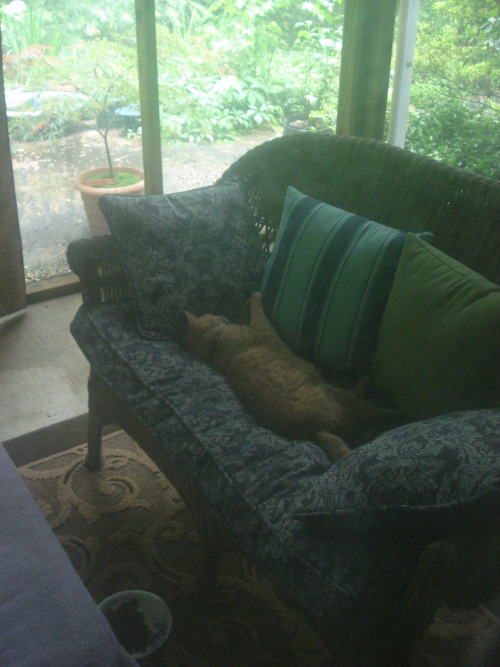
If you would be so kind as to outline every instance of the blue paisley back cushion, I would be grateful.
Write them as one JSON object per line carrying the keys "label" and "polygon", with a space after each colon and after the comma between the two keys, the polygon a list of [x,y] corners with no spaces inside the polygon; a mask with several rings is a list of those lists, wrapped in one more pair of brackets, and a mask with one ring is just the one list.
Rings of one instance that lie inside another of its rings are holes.
{"label": "blue paisley back cushion", "polygon": [[100,198],[100,206],[116,242],[119,254],[133,292],[138,326],[145,337],[155,339],[167,338],[181,333],[185,325],[184,309],[199,315],[209,312],[234,318],[242,304],[260,284],[266,260],[255,226],[252,222],[243,193],[238,181],[173,194],[144,196],[104,195]]}

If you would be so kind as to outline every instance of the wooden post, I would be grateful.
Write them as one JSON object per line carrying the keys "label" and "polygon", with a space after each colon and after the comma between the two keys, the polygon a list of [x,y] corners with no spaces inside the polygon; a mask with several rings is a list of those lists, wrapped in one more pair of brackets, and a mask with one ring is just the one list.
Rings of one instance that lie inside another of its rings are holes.
{"label": "wooden post", "polygon": [[163,190],[160,125],[159,118],[159,104],[155,17],[155,5],[154,0],[135,0],[138,67],[141,111],[143,161],[145,177],[145,194],[162,194]]}
{"label": "wooden post", "polygon": [[[3,70],[0,64],[0,318],[26,307],[24,267],[23,260],[21,237],[19,225],[13,172],[8,131],[8,127],[4,88]],[[2,56],[1,39],[0,31],[0,57]]]}
{"label": "wooden post", "polygon": [[345,6],[337,123],[337,134],[383,139],[389,82],[396,10],[396,0],[345,0]]}

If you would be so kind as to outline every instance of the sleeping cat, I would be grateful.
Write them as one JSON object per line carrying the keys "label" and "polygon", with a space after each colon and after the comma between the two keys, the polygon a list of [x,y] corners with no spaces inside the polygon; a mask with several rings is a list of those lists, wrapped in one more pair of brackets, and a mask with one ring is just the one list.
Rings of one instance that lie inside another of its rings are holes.
{"label": "sleeping cat", "polygon": [[260,293],[255,292],[250,299],[250,325],[230,324],[226,318],[209,314],[197,317],[186,311],[188,325],[184,346],[196,358],[207,363],[225,375],[235,390],[243,406],[264,426],[278,434],[293,439],[306,439],[317,443],[334,462],[350,452],[349,446],[363,442],[376,431],[382,429],[394,415],[394,411],[378,409],[351,391],[338,388],[325,382],[315,366],[293,353],[282,341],[264,314]]}

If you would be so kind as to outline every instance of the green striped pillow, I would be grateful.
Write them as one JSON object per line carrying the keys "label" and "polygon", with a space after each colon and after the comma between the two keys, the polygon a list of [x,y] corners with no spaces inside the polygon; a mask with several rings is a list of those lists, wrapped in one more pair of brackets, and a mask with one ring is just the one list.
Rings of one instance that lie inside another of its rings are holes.
{"label": "green striped pillow", "polygon": [[296,352],[339,375],[352,378],[358,377],[368,370],[375,346],[379,326],[392,285],[396,269],[407,234],[323,203],[288,187],[283,213],[274,248],[266,268],[261,288],[265,312],[281,337]]}

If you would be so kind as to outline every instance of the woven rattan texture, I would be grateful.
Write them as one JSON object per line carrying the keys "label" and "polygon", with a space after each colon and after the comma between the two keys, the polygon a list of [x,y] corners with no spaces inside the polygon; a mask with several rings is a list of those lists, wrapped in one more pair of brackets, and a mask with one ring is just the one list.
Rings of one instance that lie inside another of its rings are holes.
{"label": "woven rattan texture", "polygon": [[434,233],[437,247],[495,282],[500,282],[500,181],[480,176],[375,140],[322,134],[302,133],[271,140],[253,149],[233,164],[218,182],[238,176],[245,183],[248,199],[256,224],[268,230],[267,240],[271,239],[280,218],[286,189],[290,184],[304,193],[338,207],[405,231],[430,231]]}
{"label": "woven rattan texture", "polygon": [[[287,187],[291,185],[303,192],[320,200],[390,226],[408,231],[432,231],[435,235],[434,243],[437,247],[494,282],[500,283],[500,181],[480,176],[375,140],[309,133],[301,133],[274,139],[252,149],[239,159],[223,174],[218,183],[237,178],[243,182],[254,222],[259,230],[264,248],[270,252],[280,218]],[[83,301],[95,303],[131,297],[128,282],[123,272],[111,237],[105,236],[73,242],[68,249],[69,266],[82,279]]]}

